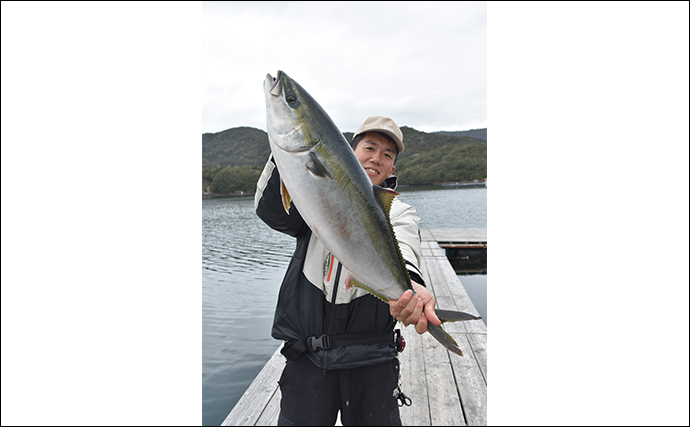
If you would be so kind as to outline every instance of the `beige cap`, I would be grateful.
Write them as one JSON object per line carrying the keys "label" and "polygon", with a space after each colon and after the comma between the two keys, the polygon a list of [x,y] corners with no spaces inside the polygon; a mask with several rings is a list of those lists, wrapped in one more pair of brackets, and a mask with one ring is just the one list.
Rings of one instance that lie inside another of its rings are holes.
{"label": "beige cap", "polygon": [[393,140],[397,146],[399,154],[404,151],[403,134],[395,122],[391,118],[380,116],[371,116],[365,120],[365,121],[357,130],[353,135],[353,139],[358,135],[374,131],[383,133],[389,135]]}

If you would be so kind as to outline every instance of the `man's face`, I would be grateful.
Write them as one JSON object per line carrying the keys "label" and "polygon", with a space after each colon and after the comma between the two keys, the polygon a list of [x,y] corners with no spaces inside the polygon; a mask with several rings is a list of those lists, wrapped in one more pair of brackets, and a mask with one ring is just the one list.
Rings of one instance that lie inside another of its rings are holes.
{"label": "man's face", "polygon": [[395,170],[394,162],[396,157],[396,146],[385,137],[377,133],[370,132],[365,134],[363,138],[358,144],[354,152],[374,185],[381,185],[386,179],[392,175]]}

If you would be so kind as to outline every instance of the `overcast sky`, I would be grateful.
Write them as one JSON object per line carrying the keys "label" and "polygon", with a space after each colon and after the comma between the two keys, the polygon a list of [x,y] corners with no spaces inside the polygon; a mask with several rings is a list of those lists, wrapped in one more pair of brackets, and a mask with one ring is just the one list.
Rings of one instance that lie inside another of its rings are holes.
{"label": "overcast sky", "polygon": [[273,76],[280,69],[301,84],[321,105],[343,132],[353,131],[370,115],[388,115],[401,126],[406,125],[421,131],[464,130],[487,127],[487,25],[486,2],[342,2],[330,3],[298,2],[203,2],[203,132],[218,132],[232,127],[249,126],[265,130],[265,105],[262,82],[268,72]]}

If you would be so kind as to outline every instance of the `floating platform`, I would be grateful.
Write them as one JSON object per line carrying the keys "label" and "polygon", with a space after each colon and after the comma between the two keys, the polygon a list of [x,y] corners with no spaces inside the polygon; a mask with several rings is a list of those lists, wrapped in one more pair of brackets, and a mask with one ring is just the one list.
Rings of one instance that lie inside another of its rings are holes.
{"label": "floating platform", "polygon": [[[444,324],[444,329],[454,337],[465,356],[461,357],[447,350],[427,333],[420,335],[410,326],[401,328],[407,345],[399,357],[401,365],[402,390],[412,401],[412,405],[400,407],[400,413],[403,425],[420,426],[438,426],[487,425],[487,328],[482,319]],[[421,229],[422,241],[422,272],[429,288],[435,296],[438,308],[461,311],[479,315],[448,259],[443,245],[480,244],[486,246],[486,228],[453,229],[437,228]],[[222,426],[276,426],[280,408],[280,392],[278,381],[286,361],[278,348],[223,422]]]}
{"label": "floating platform", "polygon": [[445,254],[457,274],[465,275],[470,274],[486,274],[487,270],[487,235],[486,228],[465,228],[461,229],[433,228],[431,229],[422,229],[423,236],[423,241],[436,241],[441,248],[445,250]]}

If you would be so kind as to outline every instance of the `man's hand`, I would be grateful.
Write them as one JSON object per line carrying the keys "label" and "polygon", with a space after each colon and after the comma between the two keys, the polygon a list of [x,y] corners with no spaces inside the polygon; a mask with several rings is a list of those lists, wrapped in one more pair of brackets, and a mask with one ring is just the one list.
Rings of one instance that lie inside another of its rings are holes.
{"label": "man's hand", "polygon": [[416,331],[420,334],[426,332],[429,320],[434,325],[438,326],[442,323],[435,313],[435,299],[425,287],[413,281],[411,282],[416,295],[412,298],[412,291],[407,291],[397,300],[389,300],[390,314],[406,326],[414,323]]}

